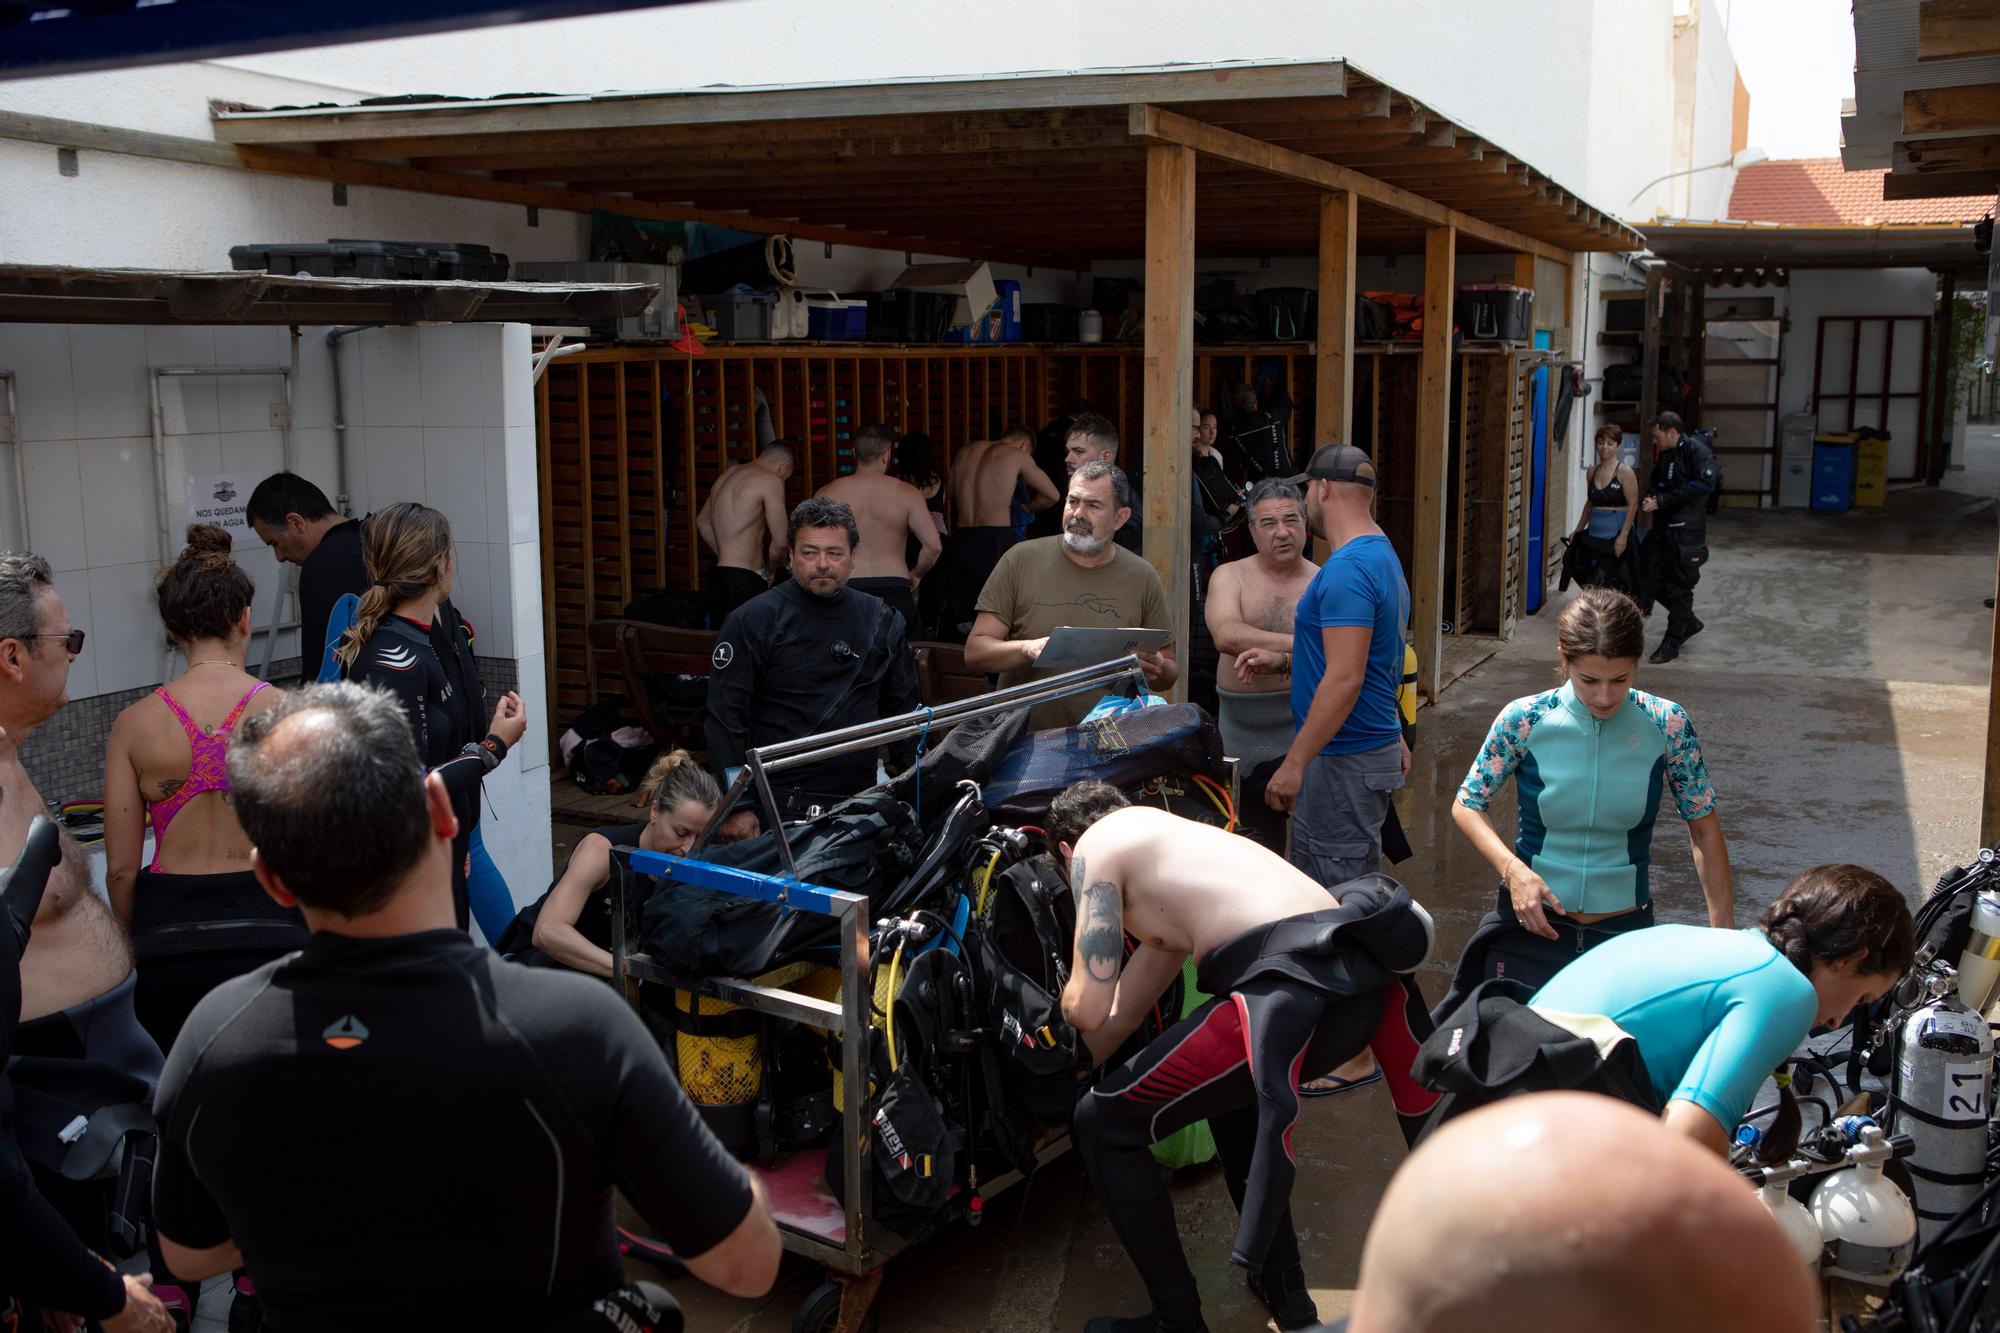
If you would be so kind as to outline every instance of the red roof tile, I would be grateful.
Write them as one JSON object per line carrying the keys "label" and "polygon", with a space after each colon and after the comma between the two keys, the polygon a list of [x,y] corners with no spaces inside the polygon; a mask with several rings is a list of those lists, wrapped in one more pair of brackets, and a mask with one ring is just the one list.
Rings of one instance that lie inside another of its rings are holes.
{"label": "red roof tile", "polygon": [[1888,201],[1882,197],[1886,169],[1846,171],[1838,158],[1769,161],[1740,170],[1735,180],[1727,216],[1730,220],[1814,226],[1949,223],[1979,220],[1995,208],[1993,195]]}

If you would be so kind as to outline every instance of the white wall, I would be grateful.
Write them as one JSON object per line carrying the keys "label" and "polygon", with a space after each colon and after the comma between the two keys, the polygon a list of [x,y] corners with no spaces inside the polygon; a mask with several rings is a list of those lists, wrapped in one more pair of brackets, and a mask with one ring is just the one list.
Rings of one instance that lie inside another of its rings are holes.
{"label": "white wall", "polygon": [[[1676,120],[1674,169],[1683,171],[1729,160],[1733,154],[1735,59],[1728,42],[1724,16],[1715,0],[1699,0],[1691,6],[1690,21],[1679,40],[1692,47],[1686,69],[1688,113],[1685,121]],[[1670,183],[1669,214],[1698,220],[1724,217],[1735,174],[1734,168],[1694,171]]]}
{"label": "white wall", "polygon": [[[350,442],[349,494],[357,515],[398,500],[421,500],[443,511],[453,524],[458,574],[454,600],[476,631],[479,656],[515,660],[531,722],[525,741],[486,784],[498,811],[486,841],[518,895],[526,901],[546,887],[550,857],[538,501],[528,330],[523,325],[464,325],[374,330],[350,336],[340,349]],[[151,433],[150,367],[286,364],[292,359],[289,332],[275,328],[0,325],[0,370],[15,374],[21,459],[27,480],[25,536],[9,456],[0,468],[0,546],[30,545],[49,559],[71,620],[90,637],[69,678],[73,700],[153,685],[165,679],[169,662],[152,586],[161,551]],[[285,465],[285,432],[271,426],[271,404],[283,401],[282,381],[275,377],[163,380],[172,549],[179,550],[188,475],[224,471],[267,473]],[[304,329],[294,407],[299,428],[298,470],[334,495],[336,474],[330,356],[320,329]],[[256,624],[267,624],[284,582],[268,549],[252,544],[236,554],[257,585]],[[281,635],[274,658],[297,655],[296,630]]]}
{"label": "white wall", "polygon": [[[1787,296],[1790,323],[1784,341],[1782,375],[1779,390],[1782,414],[1813,411],[1812,395],[1820,317],[1825,316],[1878,315],[1933,316],[1936,309],[1936,278],[1925,269],[1888,269],[1884,270],[1793,270]],[[1897,406],[1898,418],[1889,424],[1893,437],[1889,451],[1889,475],[1908,476],[1914,474],[1919,435],[1929,422],[1914,422],[1914,409]],[[1899,384],[1912,366],[1925,376],[1929,365],[1919,363],[1917,349],[1910,341],[1914,326],[1900,326],[1896,353]],[[1864,356],[1857,378],[1863,390],[1880,385],[1880,344],[1873,344],[1874,356]],[[1863,424],[1871,424],[1865,413],[1873,409],[1864,403],[1857,414]],[[1845,367],[1837,369],[1838,382],[1844,385]]]}
{"label": "white wall", "polygon": [[[836,6],[789,0],[742,0],[119,72],[0,83],[0,109],[207,138],[209,98],[264,106],[353,101],[368,95],[420,92],[481,96],[525,89],[574,92],[959,75],[1241,59],[1345,59],[1521,157],[1607,211],[1622,214],[1641,183],[1672,168],[1672,0],[1440,0],[1398,7],[1392,23],[1362,0],[1251,0],[1226,7],[1203,0],[1020,0],[1004,7],[968,0],[859,0]],[[352,188],[347,209],[333,208],[325,183],[274,180],[84,152],[79,178],[59,178],[49,147],[0,143],[0,262],[122,263],[184,267],[221,266],[231,242],[323,239],[331,235],[479,241],[519,258],[580,258],[582,225],[548,213],[530,230],[523,209]],[[801,246],[802,278],[849,290],[880,286],[880,277],[828,268],[820,246]],[[1659,189],[1633,207],[1643,217],[1668,196]],[[884,111],[896,110],[896,91],[883,90]]]}

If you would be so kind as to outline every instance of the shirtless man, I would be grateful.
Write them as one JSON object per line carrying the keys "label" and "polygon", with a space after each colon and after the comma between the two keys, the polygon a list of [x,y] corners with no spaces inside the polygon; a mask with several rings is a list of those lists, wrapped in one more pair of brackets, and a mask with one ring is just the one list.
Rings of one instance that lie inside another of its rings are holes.
{"label": "shirtless man", "polygon": [[1253,486],[1248,498],[1255,555],[1220,565],[1211,576],[1204,617],[1219,654],[1217,680],[1220,725],[1225,753],[1237,759],[1245,772],[1285,754],[1294,734],[1290,706],[1290,659],[1296,606],[1319,567],[1304,557],[1306,534],[1303,499],[1296,486],[1267,478]]}
{"label": "shirtless man", "polygon": [[[88,859],[66,830],[61,831],[62,862],[51,872],[19,963],[21,997],[18,1027],[12,1032],[12,1056],[82,1054],[152,1084],[161,1070],[161,1053],[136,1021],[132,960],[123,932],[92,888]],[[0,754],[0,864],[12,864],[21,854],[32,819],[50,810],[20,762],[18,746],[66,704],[69,668],[81,646],[43,558],[26,552],[0,552]],[[59,1234],[53,1215],[36,1215],[33,1235],[66,1258],[71,1296],[48,1292],[70,1312],[97,1316],[108,1330],[171,1328],[167,1313],[149,1290],[150,1278],[102,1279],[74,1234]],[[103,1289],[83,1293],[79,1286],[92,1282]],[[98,1302],[94,1309],[76,1298]]]}
{"label": "shirtless man", "polygon": [[[1074,956],[1061,1003],[1093,1066],[1132,1038],[1189,956],[1197,960],[1198,986],[1214,997],[1105,1076],[1078,1103],[1072,1125],[1078,1152],[1153,1302],[1146,1316],[1093,1318],[1086,1333],[1177,1333],[1204,1329],[1196,1282],[1179,1242],[1172,1203],[1147,1145],[1201,1119],[1208,1119],[1240,1217],[1231,1255],[1283,1330],[1317,1324],[1288,1207],[1295,1169],[1289,1141],[1298,1115],[1297,1079],[1324,1072],[1368,1046],[1378,1048],[1388,1069],[1407,1072],[1429,1025],[1421,994],[1410,976],[1434,951],[1430,918],[1391,880],[1354,884],[1330,907],[1326,890],[1274,854],[1220,828],[1128,803],[1114,787],[1095,781],[1073,785],[1052,803],[1046,825],[1077,902]],[[1437,1099],[1403,1073],[1391,1077],[1392,1095],[1409,1137]],[[1127,958],[1125,935],[1140,942]]]}
{"label": "shirtless man", "polygon": [[787,517],[784,482],[794,472],[795,456],[792,446],[779,441],[764,447],[752,462],[731,466],[712,485],[708,498],[697,513],[696,526],[701,542],[717,555],[704,600],[711,628],[717,628],[736,607],[767,590],[770,572],[785,561]]}
{"label": "shirtless man", "polygon": [[[864,424],[853,436],[856,472],[830,482],[817,493],[820,497],[845,503],[852,510],[860,531],[848,587],[877,597],[902,614],[909,638],[917,638],[916,586],[939,557],[942,548],[937,527],[921,492],[915,486],[888,474],[897,437],[885,424]],[[915,537],[921,547],[914,569],[907,562],[907,538]]]}
{"label": "shirtless man", "polygon": [[956,526],[952,534],[950,616],[953,626],[970,623],[977,598],[1002,555],[1016,543],[1011,513],[1018,486],[1025,485],[1028,493],[1025,503],[1031,513],[1045,510],[1061,501],[1061,493],[1033,459],[1034,437],[1025,427],[1014,427],[996,441],[973,443],[954,460],[951,477]]}

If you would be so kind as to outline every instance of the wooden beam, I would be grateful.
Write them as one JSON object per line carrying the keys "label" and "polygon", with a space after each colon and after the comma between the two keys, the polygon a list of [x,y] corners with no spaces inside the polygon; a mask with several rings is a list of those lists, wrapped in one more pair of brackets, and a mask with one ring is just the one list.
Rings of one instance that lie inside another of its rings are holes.
{"label": "wooden beam", "polygon": [[1920,175],[1954,171],[1982,171],[1992,175],[2000,175],[2000,134],[1959,138],[1908,140],[1897,145],[1910,170]]}
{"label": "wooden beam", "polygon": [[269,113],[220,111],[215,120],[216,138],[231,143],[304,143],[521,131],[596,130],[662,125],[723,124],[757,121],[857,119],[886,114],[953,114],[1119,105],[1135,102],[1208,103],[1281,98],[1342,98],[1348,78],[1342,61],[1183,66],[1156,70],[1045,74],[938,80],[925,78],[818,87],[721,89],[636,95],[537,97],[424,105]]}
{"label": "wooden beam", "polygon": [[2000,129],[2000,84],[1990,83],[1952,87],[1908,90],[1903,95],[1902,132],[1905,137],[1924,134]]}
{"label": "wooden beam", "polygon": [[1350,191],[1324,193],[1321,198],[1318,261],[1318,319],[1316,353],[1315,446],[1348,441],[1353,411],[1354,324],[1358,222],[1357,197]]}
{"label": "wooden beam", "polygon": [[1414,644],[1418,659],[1418,686],[1423,695],[1435,702],[1442,687],[1442,638],[1447,464],[1449,449],[1452,308],[1455,289],[1456,230],[1449,225],[1431,227],[1426,233],[1424,283],[1424,329],[1415,439],[1415,506],[1411,562]]}
{"label": "wooden beam", "polygon": [[1929,173],[1891,171],[1882,178],[1883,198],[1887,201],[1936,198],[1951,198],[1994,194],[2000,179],[2000,170],[1990,169]]}
{"label": "wooden beam", "polygon": [[603,207],[648,220],[709,222],[758,234],[785,234],[804,240],[961,257],[997,259],[1061,266],[1087,261],[1091,256],[1043,254],[965,245],[953,239],[855,230],[735,212],[603,198],[561,189],[255,147],[233,147],[185,137],[147,133],[20,113],[0,112],[0,138],[86,149],[189,164],[586,213]]}
{"label": "wooden beam", "polygon": [[1436,226],[1446,226],[1509,249],[1526,251],[1568,263],[1569,253],[1530,236],[1484,222],[1367,175],[1148,105],[1134,105],[1129,115],[1132,137],[1152,142],[1184,144],[1210,156],[1330,190],[1349,191],[1370,202]]}
{"label": "wooden beam", "polygon": [[1143,368],[1144,553],[1159,574],[1165,588],[1181,675],[1170,697],[1185,700],[1190,662],[1188,651],[1192,482],[1189,424],[1194,399],[1192,370],[1194,310],[1196,160],[1191,148],[1156,143],[1147,148],[1145,302]]}
{"label": "wooden beam", "polygon": [[1988,0],[1922,0],[1918,13],[1918,61],[1929,61],[2000,55],[2000,11]]}
{"label": "wooden beam", "polygon": [[1931,345],[1934,357],[1932,372],[1934,390],[1929,399],[1930,420],[1928,424],[1929,454],[1922,472],[1928,485],[1939,486],[1948,465],[1949,447],[1947,402],[1951,395],[1947,391],[1950,363],[1949,355],[1955,311],[1957,276],[1954,270],[1946,269],[1939,276],[1939,303]]}
{"label": "wooden beam", "polygon": [[1642,347],[1642,388],[1639,406],[1639,416],[1642,429],[1658,411],[1658,379],[1662,341],[1662,303],[1660,299],[1665,273],[1664,267],[1656,265],[1646,271],[1644,291],[1645,308]]}

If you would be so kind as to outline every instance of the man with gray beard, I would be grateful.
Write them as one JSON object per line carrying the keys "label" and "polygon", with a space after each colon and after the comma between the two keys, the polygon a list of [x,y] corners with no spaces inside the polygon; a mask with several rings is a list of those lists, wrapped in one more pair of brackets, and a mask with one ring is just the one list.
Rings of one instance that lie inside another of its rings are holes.
{"label": "man with gray beard", "polygon": [[[1063,514],[1063,535],[1022,542],[1006,551],[981,591],[964,655],[968,668],[997,674],[1003,688],[1041,675],[1035,665],[1053,630],[1060,627],[1171,628],[1170,608],[1159,576],[1148,562],[1113,543],[1115,532],[1130,519],[1134,498],[1129,481],[1115,464],[1098,460],[1084,463],[1071,476]],[[1071,726],[1081,721],[1099,697],[1085,693],[1037,706],[1030,720],[1035,729]],[[1158,651],[1139,654],[1149,688],[1158,692],[1170,688],[1179,676],[1175,645],[1169,643]]]}

